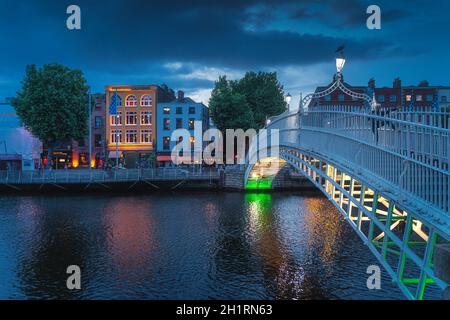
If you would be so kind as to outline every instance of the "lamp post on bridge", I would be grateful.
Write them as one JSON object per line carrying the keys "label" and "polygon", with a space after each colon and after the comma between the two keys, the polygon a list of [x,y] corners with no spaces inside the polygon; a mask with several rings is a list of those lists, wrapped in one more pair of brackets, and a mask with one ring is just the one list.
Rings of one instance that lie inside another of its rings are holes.
{"label": "lamp post on bridge", "polygon": [[288,109],[288,113],[290,110],[290,104],[292,100],[292,96],[290,94],[289,92],[285,98],[285,102],[287,103]]}

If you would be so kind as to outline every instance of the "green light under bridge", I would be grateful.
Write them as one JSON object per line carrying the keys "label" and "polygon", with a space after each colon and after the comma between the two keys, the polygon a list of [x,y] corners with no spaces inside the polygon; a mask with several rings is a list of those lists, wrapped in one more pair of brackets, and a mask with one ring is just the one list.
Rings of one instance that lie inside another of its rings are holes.
{"label": "green light under bridge", "polygon": [[245,189],[252,190],[267,190],[272,188],[272,185],[273,177],[269,177],[265,178],[256,178],[248,180],[245,186]]}

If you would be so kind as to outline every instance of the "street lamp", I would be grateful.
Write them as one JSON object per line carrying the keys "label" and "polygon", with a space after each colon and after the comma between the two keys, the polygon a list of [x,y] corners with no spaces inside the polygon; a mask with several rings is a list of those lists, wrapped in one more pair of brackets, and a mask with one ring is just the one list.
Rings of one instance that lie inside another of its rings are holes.
{"label": "street lamp", "polygon": [[292,101],[292,96],[288,93],[286,97],[285,98],[285,102],[287,103],[288,107],[288,112],[290,108],[291,99]]}
{"label": "street lamp", "polygon": [[343,69],[346,61],[345,58],[341,57],[337,58],[336,59],[336,67],[338,74],[339,72],[340,74]]}

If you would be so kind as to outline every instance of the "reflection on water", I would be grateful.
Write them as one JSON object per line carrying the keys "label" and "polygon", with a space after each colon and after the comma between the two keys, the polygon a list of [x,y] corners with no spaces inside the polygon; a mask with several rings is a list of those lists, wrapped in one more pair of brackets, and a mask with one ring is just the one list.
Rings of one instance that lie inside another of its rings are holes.
{"label": "reflection on water", "polygon": [[[381,291],[369,291],[366,287],[366,267],[377,262],[336,210],[326,199],[298,194],[180,193],[127,196],[107,195],[79,196],[54,196],[0,197],[0,299],[52,298],[75,299],[311,299],[326,299],[403,298],[398,289],[385,276]],[[80,265],[82,272],[82,291],[72,292],[66,289],[66,267],[73,264]]]}

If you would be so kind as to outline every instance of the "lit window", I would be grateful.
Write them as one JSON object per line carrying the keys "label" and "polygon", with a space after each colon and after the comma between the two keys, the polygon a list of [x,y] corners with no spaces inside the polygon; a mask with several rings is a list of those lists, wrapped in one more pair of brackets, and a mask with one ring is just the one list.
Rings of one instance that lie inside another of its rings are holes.
{"label": "lit window", "polygon": [[[111,133],[111,143],[116,143],[118,141],[120,143],[122,140],[122,131],[120,130],[112,130]],[[118,140],[117,139],[118,137]]]}
{"label": "lit window", "polygon": [[406,95],[406,101],[409,102],[411,101],[412,97],[411,95]]}
{"label": "lit window", "polygon": [[170,137],[167,137],[167,136],[163,138],[163,149],[165,150],[169,150],[170,148]]}
{"label": "lit window", "polygon": [[110,116],[110,124],[113,125],[122,125],[122,119],[121,114],[122,116],[121,112],[118,112],[118,115],[114,115]]}
{"label": "lit window", "polygon": [[126,115],[126,124],[129,125],[136,125],[137,123],[137,113],[135,112],[127,112]]}
{"label": "lit window", "polygon": [[150,130],[141,130],[141,143],[150,143],[152,140],[152,131]]}
{"label": "lit window", "polygon": [[189,118],[188,125],[189,130],[194,130],[195,120],[196,119],[191,118],[190,120]]}
{"label": "lit window", "polygon": [[164,119],[163,120],[163,129],[166,130],[170,130],[170,119],[166,118]]}
{"label": "lit window", "polygon": [[422,95],[417,95],[416,97],[416,101],[420,102],[423,101]]}
{"label": "lit window", "polygon": [[141,124],[144,125],[151,125],[152,123],[152,113],[150,112],[141,112]]}
{"label": "lit window", "polygon": [[166,114],[170,114],[170,108],[168,107],[164,107],[163,109],[163,113]]}
{"label": "lit window", "polygon": [[129,143],[137,143],[137,130],[127,130],[126,133],[126,142]]}
{"label": "lit window", "polygon": [[126,101],[126,106],[128,107],[132,107],[137,106],[137,100],[136,96],[132,95],[128,95],[130,96],[127,96]]}
{"label": "lit window", "polygon": [[145,95],[141,97],[141,106],[145,107],[152,106],[152,99],[149,95]]}

